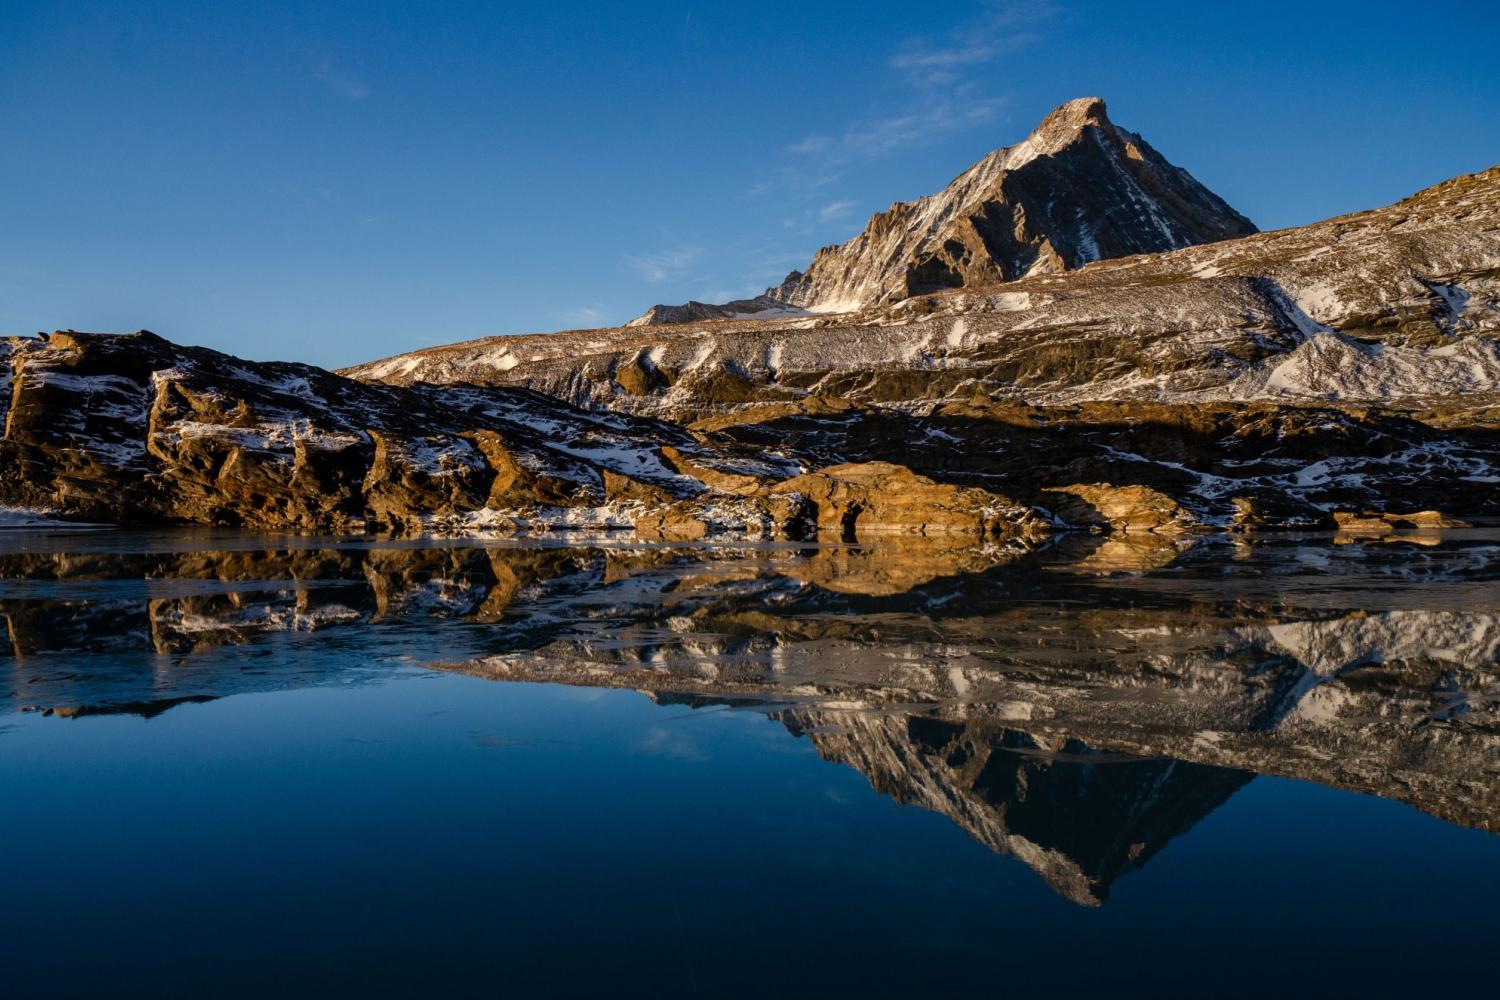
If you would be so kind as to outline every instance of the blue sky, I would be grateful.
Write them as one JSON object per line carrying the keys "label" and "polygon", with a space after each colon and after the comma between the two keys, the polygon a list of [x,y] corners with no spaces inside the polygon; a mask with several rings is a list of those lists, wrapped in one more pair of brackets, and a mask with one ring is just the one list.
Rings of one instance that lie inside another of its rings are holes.
{"label": "blue sky", "polygon": [[851,236],[871,212],[936,189],[987,150],[1019,140],[1049,108],[1078,95],[1105,96],[1115,121],[1138,132],[1266,229],[1387,203],[1435,181],[1500,162],[1500,69],[1492,31],[1474,3],[816,3],[705,4],[643,0],[627,3],[0,3],[0,334],[141,328],[258,359],[282,358],[335,366],[469,337],[623,322],[654,302],[752,294],[806,261],[817,247]]}

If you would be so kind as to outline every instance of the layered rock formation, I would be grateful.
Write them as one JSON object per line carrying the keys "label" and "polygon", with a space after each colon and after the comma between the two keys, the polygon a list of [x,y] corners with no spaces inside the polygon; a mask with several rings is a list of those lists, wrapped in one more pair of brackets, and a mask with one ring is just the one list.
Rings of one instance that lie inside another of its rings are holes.
{"label": "layered rock formation", "polygon": [[664,462],[660,449],[671,446],[706,473],[776,480],[799,469],[788,460],[702,444],[684,429],[657,421],[587,412],[521,389],[388,387],[352,381],[306,365],[250,363],[209,350],[180,347],[147,332],[123,336],[65,332],[42,338],[7,340],[3,360],[9,383],[0,448],[0,504],[54,511],[70,518],[112,522],[177,522],[334,531],[568,525],[630,526],[632,515],[648,505],[701,495],[708,487]]}
{"label": "layered rock formation", "polygon": [[[68,334],[0,344],[0,372],[8,371],[0,505],[55,509],[66,516],[342,529],[633,527],[652,538],[845,536],[835,523],[851,511],[819,475],[783,489],[786,480],[844,465],[900,466],[900,531],[938,531],[952,520],[926,481],[967,493],[966,510],[1039,508],[1056,527],[1128,527],[1336,528],[1341,518],[1423,513],[1464,521],[1500,513],[1500,168],[1451,180],[1389,207],[1295,229],[1086,263],[1094,244],[1122,253],[1232,235],[1244,221],[1106,117],[1091,99],[1062,107],[1027,142],[988,158],[942,195],[901,209],[829,260],[881,261],[881,269],[856,268],[886,302],[848,315],[722,320],[476,341],[361,365],[338,376],[297,365],[255,365],[150,339]],[[961,288],[897,301],[916,276],[941,273]],[[1011,513],[1006,538],[1036,534]],[[1008,217],[1008,243],[985,225]],[[1093,245],[1076,237],[1086,221]]]}

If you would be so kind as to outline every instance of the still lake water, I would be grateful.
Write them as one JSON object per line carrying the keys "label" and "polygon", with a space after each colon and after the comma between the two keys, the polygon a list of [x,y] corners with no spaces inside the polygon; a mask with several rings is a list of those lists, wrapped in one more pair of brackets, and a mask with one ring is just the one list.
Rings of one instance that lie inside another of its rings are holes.
{"label": "still lake water", "polygon": [[1492,989],[1500,874],[1500,533],[1473,530],[1384,541],[1323,536],[1130,542],[1072,539],[1024,558],[935,548],[670,548],[276,538],[204,532],[0,532],[0,667],[10,711],[0,718],[0,846],[8,860],[0,914],[0,959],[8,996],[125,995],[922,995],[926,994],[1387,995]]}

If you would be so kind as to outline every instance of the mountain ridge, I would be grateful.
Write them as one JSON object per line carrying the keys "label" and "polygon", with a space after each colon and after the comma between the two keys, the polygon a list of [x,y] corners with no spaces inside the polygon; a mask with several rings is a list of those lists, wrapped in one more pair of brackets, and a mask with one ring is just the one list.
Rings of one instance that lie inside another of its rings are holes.
{"label": "mountain ridge", "polygon": [[[1500,167],[1445,180],[1392,204],[1302,226],[1172,251],[1097,262],[1083,269],[926,296],[853,314],[707,321],[681,326],[635,327],[491,338],[423,350],[343,370],[353,377],[398,383],[475,381],[522,385],[578,403],[688,419],[762,403],[833,394],[876,405],[932,405],[981,395],[1044,405],[1119,398],[1168,402],[1222,399],[1329,401],[1392,400],[1500,389]],[[734,401],[723,394],[726,379],[738,386]],[[874,372],[904,371],[900,384]]]}

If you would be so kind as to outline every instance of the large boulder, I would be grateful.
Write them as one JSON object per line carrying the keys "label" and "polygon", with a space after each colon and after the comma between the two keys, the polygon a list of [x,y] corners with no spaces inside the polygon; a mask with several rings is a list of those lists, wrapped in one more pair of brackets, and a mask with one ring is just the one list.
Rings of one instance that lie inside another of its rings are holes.
{"label": "large boulder", "polygon": [[833,466],[784,481],[769,489],[770,497],[798,495],[811,505],[818,535],[851,542],[884,535],[953,536],[999,541],[1036,542],[1050,534],[1050,523],[1037,512],[1006,497],[978,488],[941,484],[893,463],[874,462]]}
{"label": "large boulder", "polygon": [[1117,532],[1136,533],[1140,532],[1175,533],[1194,528],[1196,519],[1173,499],[1158,490],[1143,485],[1117,486],[1106,483],[1093,483],[1052,488],[1044,491],[1053,500],[1050,504],[1052,511],[1071,527],[1108,529]]}

